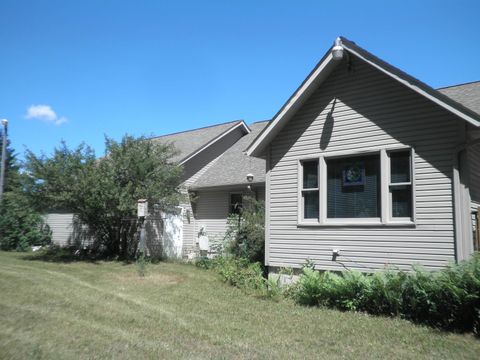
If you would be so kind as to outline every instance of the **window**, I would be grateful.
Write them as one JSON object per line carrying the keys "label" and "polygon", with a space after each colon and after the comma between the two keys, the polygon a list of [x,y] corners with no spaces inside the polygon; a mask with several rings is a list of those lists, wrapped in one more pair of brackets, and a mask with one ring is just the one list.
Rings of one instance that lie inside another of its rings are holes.
{"label": "window", "polygon": [[319,185],[318,160],[314,160],[312,161],[304,161],[301,163],[302,169],[302,197],[303,219],[319,219]]}
{"label": "window", "polygon": [[348,152],[338,153],[333,156],[321,156],[317,159],[307,159],[299,161],[299,194],[298,220],[300,225],[365,225],[381,225],[385,224],[400,225],[414,225],[415,213],[413,167],[414,150],[405,148],[383,149],[360,155]]}
{"label": "window", "polygon": [[391,209],[391,218],[412,218],[412,192],[411,169],[411,156],[410,151],[396,151],[389,153],[390,163],[390,181],[389,185]]}
{"label": "window", "polygon": [[327,169],[327,218],[372,218],[380,217],[381,212],[380,207],[380,156],[377,154],[372,156],[332,159],[326,161]]}
{"label": "window", "polygon": [[230,214],[240,214],[243,208],[243,195],[240,193],[233,193],[231,194],[230,195]]}

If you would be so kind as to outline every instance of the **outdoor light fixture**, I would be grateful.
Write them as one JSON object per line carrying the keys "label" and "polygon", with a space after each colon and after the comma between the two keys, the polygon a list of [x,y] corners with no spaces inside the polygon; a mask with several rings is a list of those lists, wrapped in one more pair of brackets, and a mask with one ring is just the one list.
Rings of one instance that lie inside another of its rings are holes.
{"label": "outdoor light fixture", "polygon": [[344,49],[342,45],[341,39],[338,36],[335,41],[335,44],[333,48],[332,49],[332,54],[333,60],[338,61],[342,60],[343,58]]}
{"label": "outdoor light fixture", "polygon": [[252,173],[248,173],[246,176],[247,181],[250,183],[252,183],[254,178],[254,175]]}

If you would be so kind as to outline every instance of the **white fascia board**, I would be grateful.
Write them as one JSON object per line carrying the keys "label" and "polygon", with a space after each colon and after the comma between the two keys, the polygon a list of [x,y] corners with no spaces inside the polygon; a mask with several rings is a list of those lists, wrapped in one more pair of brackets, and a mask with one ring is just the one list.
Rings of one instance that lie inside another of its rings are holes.
{"label": "white fascia board", "polygon": [[240,127],[243,127],[247,134],[251,132],[251,129],[247,126],[243,120],[242,121],[217,137],[212,140],[200,148],[185,159],[180,162],[179,165],[182,165],[209,147],[213,144],[217,142],[224,137],[233,131]]}
{"label": "white fascia board", "polygon": [[414,84],[411,83],[397,75],[389,71],[380,65],[373,61],[363,56],[343,43],[343,47],[351,53],[379,70],[389,76],[421,95],[439,105],[448,111],[468,122],[476,127],[480,127],[480,122],[474,118],[450,105]]}
{"label": "white fascia board", "polygon": [[260,156],[262,152],[270,141],[274,138],[283,127],[291,118],[295,114],[298,109],[309,97],[313,91],[317,88],[319,84],[325,80],[337,64],[333,59],[330,49],[327,54],[321,62],[292,96],[272,120],[264,132],[250,145],[246,151],[248,156]]}

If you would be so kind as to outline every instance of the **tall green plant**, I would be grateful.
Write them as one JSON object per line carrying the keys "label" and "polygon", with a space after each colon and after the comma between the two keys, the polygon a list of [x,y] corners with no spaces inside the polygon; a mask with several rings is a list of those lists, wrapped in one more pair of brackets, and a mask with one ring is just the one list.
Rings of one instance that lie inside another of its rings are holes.
{"label": "tall green plant", "polygon": [[242,210],[240,214],[233,214],[228,219],[227,233],[226,237],[227,241],[227,251],[238,257],[245,258],[252,262],[264,262],[265,232],[265,216],[264,201],[259,201],[252,197],[245,197]]}

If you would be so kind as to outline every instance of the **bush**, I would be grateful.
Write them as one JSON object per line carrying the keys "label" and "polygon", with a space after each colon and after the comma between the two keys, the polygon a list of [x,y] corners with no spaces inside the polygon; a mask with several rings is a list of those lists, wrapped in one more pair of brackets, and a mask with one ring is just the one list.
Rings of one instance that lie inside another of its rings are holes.
{"label": "bush", "polygon": [[195,263],[196,266],[205,269],[213,270],[217,272],[223,282],[241,289],[247,293],[263,298],[268,298],[276,300],[280,298],[284,291],[281,287],[278,281],[270,280],[263,277],[263,266],[259,263],[251,263],[248,259],[232,257],[217,256],[213,259],[203,258],[198,259]]}
{"label": "bush", "polygon": [[51,241],[50,229],[44,223],[41,215],[32,209],[31,205],[26,197],[20,193],[12,192],[5,192],[2,201],[0,208],[0,249],[5,250],[26,251],[32,246],[41,246],[49,244]]}
{"label": "bush", "polygon": [[344,310],[352,310],[363,311],[377,315],[399,316],[416,322],[450,330],[473,331],[478,334],[480,330],[480,256],[477,252],[470,260],[449,267],[439,272],[428,272],[415,267],[412,272],[396,272],[390,271],[378,272],[368,275],[355,272],[345,272],[339,275],[328,272],[319,273],[310,267],[305,267],[294,290],[293,297],[299,304],[323,306]]}
{"label": "bush", "polygon": [[226,248],[227,252],[234,256],[247,259],[251,262],[259,262],[263,263],[264,259],[265,235],[265,228],[264,201],[258,201],[251,197],[245,197],[243,207],[240,215],[234,214],[229,217],[226,238],[227,246]]}

